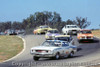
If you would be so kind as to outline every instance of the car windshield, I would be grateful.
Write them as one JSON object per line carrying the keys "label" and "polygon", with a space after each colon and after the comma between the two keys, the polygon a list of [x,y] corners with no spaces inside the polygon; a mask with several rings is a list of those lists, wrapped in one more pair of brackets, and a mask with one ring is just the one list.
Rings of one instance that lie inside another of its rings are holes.
{"label": "car windshield", "polygon": [[93,33],[91,31],[80,31],[80,33],[84,34]]}
{"label": "car windshield", "polygon": [[68,37],[56,37],[55,40],[61,40],[70,42],[70,39],[72,38]]}
{"label": "car windshield", "polygon": [[50,30],[47,32],[52,33],[60,33],[56,30]]}
{"label": "car windshield", "polygon": [[40,28],[48,28],[48,26],[40,26]]}
{"label": "car windshield", "polygon": [[67,28],[79,28],[76,26],[67,26]]}
{"label": "car windshield", "polygon": [[61,46],[61,42],[57,42],[51,41],[46,41],[40,46],[49,46],[47,47],[52,46],[58,47]]}

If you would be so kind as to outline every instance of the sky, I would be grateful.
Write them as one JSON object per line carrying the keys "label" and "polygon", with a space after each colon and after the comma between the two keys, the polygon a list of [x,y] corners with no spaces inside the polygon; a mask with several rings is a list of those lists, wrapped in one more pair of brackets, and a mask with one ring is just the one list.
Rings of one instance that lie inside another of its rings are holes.
{"label": "sky", "polygon": [[31,15],[29,14],[34,14],[36,12],[48,11],[52,12],[56,11],[55,12],[59,13],[62,18],[63,21],[67,21],[68,19],[75,20],[77,16],[78,17],[87,18],[88,21],[92,23],[91,24],[89,27],[86,28],[90,29],[95,28],[99,28],[100,20],[100,0],[0,0],[0,22],[10,21],[14,22],[12,21],[17,21],[22,22],[23,20],[24,19],[25,19]]}

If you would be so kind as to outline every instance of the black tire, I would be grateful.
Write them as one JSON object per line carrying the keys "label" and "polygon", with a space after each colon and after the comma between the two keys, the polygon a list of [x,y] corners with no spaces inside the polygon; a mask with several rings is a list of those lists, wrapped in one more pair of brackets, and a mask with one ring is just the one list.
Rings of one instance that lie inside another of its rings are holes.
{"label": "black tire", "polygon": [[56,60],[58,60],[60,57],[60,53],[56,53],[55,57],[53,58]]}
{"label": "black tire", "polygon": [[66,35],[65,32],[64,35]]}
{"label": "black tire", "polygon": [[92,43],[95,41],[93,40],[89,41]]}
{"label": "black tire", "polygon": [[39,57],[33,56],[33,59],[36,61],[40,60],[39,59]]}
{"label": "black tire", "polygon": [[78,40],[79,43],[81,43],[81,40]]}
{"label": "black tire", "polygon": [[72,58],[74,54],[73,50],[69,55],[68,57]]}

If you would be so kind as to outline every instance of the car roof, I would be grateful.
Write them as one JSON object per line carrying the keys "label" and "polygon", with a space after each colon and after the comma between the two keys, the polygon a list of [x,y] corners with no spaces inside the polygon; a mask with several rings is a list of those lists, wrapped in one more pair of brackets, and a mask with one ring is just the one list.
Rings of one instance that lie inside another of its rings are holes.
{"label": "car roof", "polygon": [[54,36],[57,37],[70,37],[70,35],[56,35],[58,36]]}
{"label": "car roof", "polygon": [[42,26],[38,26],[41,27],[48,26],[46,25],[40,25]]}
{"label": "car roof", "polygon": [[67,41],[57,40],[47,40],[45,41],[56,42],[65,42]]}
{"label": "car roof", "polygon": [[68,26],[78,26],[76,25],[65,25]]}

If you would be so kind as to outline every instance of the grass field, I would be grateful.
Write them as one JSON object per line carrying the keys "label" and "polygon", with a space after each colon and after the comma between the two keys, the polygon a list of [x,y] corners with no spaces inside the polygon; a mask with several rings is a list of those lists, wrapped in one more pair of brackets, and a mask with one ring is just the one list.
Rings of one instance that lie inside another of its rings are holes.
{"label": "grass field", "polygon": [[[93,35],[100,38],[100,30],[95,30],[91,32],[93,33]],[[98,66],[90,66],[93,67],[100,67],[100,65],[96,65]]]}
{"label": "grass field", "polygon": [[93,33],[93,35],[100,38],[100,30],[95,30],[91,32]]}
{"label": "grass field", "polygon": [[4,35],[6,36],[0,36],[0,62],[1,62],[10,58],[14,56],[20,52],[22,51],[23,47],[23,43],[22,39],[16,36],[8,36]]}

